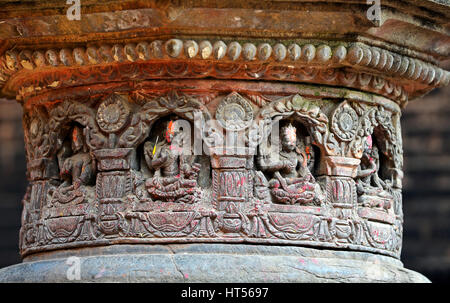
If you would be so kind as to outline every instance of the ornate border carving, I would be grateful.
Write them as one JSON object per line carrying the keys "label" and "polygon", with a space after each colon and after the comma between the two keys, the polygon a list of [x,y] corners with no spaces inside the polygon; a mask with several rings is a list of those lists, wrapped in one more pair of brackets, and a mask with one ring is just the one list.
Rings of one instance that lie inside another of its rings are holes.
{"label": "ornate border carving", "polygon": [[[24,209],[21,233],[21,253],[25,255],[35,252],[62,248],[119,243],[205,242],[230,241],[235,242],[288,244],[363,250],[399,257],[401,245],[401,225],[402,219],[400,190],[394,187],[397,203],[394,213],[380,213],[370,209],[357,208],[356,201],[355,183],[351,176],[319,176],[318,180],[326,190],[327,198],[316,206],[274,204],[249,194],[244,203],[234,205],[239,211],[231,211],[215,197],[220,190],[219,173],[213,170],[213,183],[206,190],[205,198],[194,204],[185,204],[155,201],[141,196],[138,189],[142,182],[140,172],[131,164],[135,149],[144,141],[157,118],[172,112],[192,121],[195,112],[210,117],[208,108],[194,96],[203,96],[213,108],[230,93],[225,92],[215,93],[194,90],[188,95],[162,89],[153,91],[133,90],[126,93],[121,92],[121,102],[134,104],[129,121],[113,133],[118,136],[111,141],[109,131],[105,132],[99,127],[95,110],[115,94],[111,94],[87,100],[56,102],[34,106],[25,112],[25,126],[30,178],[30,187],[24,199]],[[256,121],[264,120],[268,125],[277,120],[295,115],[305,124],[321,151],[320,157],[328,157],[333,165],[342,165],[339,159],[359,160],[360,155],[351,143],[365,137],[379,127],[385,136],[386,144],[381,150],[401,171],[401,149],[398,145],[399,126],[396,114],[380,105],[368,105],[352,101],[311,99],[296,94],[287,96],[265,96],[253,94],[252,100],[259,110]],[[54,182],[58,180],[57,171],[52,170],[53,157],[58,149],[70,121],[74,121],[84,127],[89,149],[96,157],[98,170],[96,187],[89,185],[81,188],[95,195],[87,199],[60,204],[48,203],[55,189]],[[358,119],[356,137],[350,142],[334,137],[330,121],[335,111],[344,106],[350,107],[357,113]],[[253,161],[243,160],[239,170],[253,189],[256,176],[250,172]],[[103,181],[116,183],[113,191],[121,194],[103,197]],[[226,172],[237,171],[234,167]],[[257,186],[265,186],[260,181]]]}
{"label": "ornate border carving", "polygon": [[227,43],[223,41],[203,41],[171,39],[166,41],[159,40],[138,42],[134,44],[122,44],[68,48],[58,50],[50,49],[45,51],[37,50],[7,51],[0,59],[0,83],[6,91],[20,87],[19,93],[23,98],[45,90],[108,80],[146,79],[166,77],[189,77],[193,78],[214,77],[218,78],[282,80],[288,81],[309,82],[353,87],[386,96],[403,103],[408,100],[408,95],[414,95],[414,90],[410,91],[412,85],[404,86],[407,81],[422,88],[448,85],[450,81],[450,73],[424,61],[399,55],[390,51],[358,43],[330,46],[326,44],[317,45],[298,43],[285,44],[281,41],[273,44],[253,42],[241,43],[234,41]]}

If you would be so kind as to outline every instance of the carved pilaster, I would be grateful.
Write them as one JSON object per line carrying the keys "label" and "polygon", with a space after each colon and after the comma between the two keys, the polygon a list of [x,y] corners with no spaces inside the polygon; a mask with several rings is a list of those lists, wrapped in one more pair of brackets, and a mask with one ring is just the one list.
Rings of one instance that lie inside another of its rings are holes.
{"label": "carved pilaster", "polygon": [[131,148],[120,148],[118,149],[103,149],[95,151],[94,154],[97,161],[97,165],[98,171],[96,181],[96,187],[95,192],[99,203],[98,218],[99,229],[106,235],[113,235],[117,234],[122,230],[124,221],[123,214],[126,207],[124,197],[133,193],[133,176],[130,170],[136,160],[135,150]]}

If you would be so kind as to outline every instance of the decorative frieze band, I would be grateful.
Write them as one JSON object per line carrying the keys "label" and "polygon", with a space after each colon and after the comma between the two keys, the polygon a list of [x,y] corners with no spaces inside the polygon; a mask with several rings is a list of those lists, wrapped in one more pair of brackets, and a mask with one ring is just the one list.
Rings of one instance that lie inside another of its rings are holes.
{"label": "decorative frieze band", "polygon": [[[119,243],[222,242],[272,243],[363,250],[399,257],[403,216],[401,211],[402,147],[400,136],[399,112],[378,104],[370,104],[342,98],[306,98],[299,93],[287,95],[275,93],[270,97],[252,94],[244,87],[212,94],[201,89],[203,80],[197,80],[197,86],[188,93],[158,86],[158,90],[110,92],[95,96],[37,104],[24,108],[24,124],[30,185],[24,199],[20,245],[22,254],[65,248]],[[195,138],[200,138],[200,154],[177,154],[182,147],[196,149]],[[227,140],[217,140],[220,132]],[[193,134],[193,141],[187,140],[188,134]],[[237,145],[228,145],[230,137]]]}
{"label": "decorative frieze band", "polygon": [[[92,66],[115,63],[145,63],[165,63],[169,71],[154,70],[155,74],[149,73],[148,77],[208,77],[246,79],[272,79],[277,80],[315,82],[326,84],[358,87],[364,90],[384,95],[392,99],[405,102],[413,91],[406,92],[403,86],[405,82],[424,87],[446,86],[450,80],[449,72],[421,60],[399,55],[393,52],[359,43],[347,44],[343,43],[330,46],[326,44],[298,43],[268,43],[264,42],[258,43],[232,41],[226,43],[222,41],[170,39],[166,41],[159,40],[134,43],[41,50],[9,50],[1,57],[0,82],[5,84],[11,76],[20,70],[35,71],[43,75],[52,68]],[[39,92],[49,80],[38,82],[34,80],[21,82],[22,94]],[[72,83],[79,81],[80,76],[76,74],[70,78]],[[57,88],[61,86],[50,81],[47,88]],[[183,65],[196,64],[191,70],[183,69]],[[145,75],[136,75],[137,79],[145,79]],[[146,70],[150,70],[149,66],[144,64]],[[71,69],[64,72],[73,72]]]}

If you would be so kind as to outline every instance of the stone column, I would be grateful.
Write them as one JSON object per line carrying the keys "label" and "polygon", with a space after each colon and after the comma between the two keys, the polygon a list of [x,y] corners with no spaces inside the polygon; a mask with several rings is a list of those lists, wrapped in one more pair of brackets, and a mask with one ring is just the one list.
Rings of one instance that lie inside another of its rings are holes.
{"label": "stone column", "polygon": [[[179,0],[158,6],[134,1],[112,2],[108,5],[84,0],[79,21],[67,16],[62,8],[48,9],[36,4],[32,11],[23,3],[10,4],[1,14],[0,85],[2,97],[15,98],[23,107],[29,186],[24,198],[20,245],[23,262],[0,270],[0,281],[19,281],[222,282],[428,282],[424,276],[404,268],[400,259],[403,217],[401,192],[403,157],[400,121],[401,111],[409,101],[450,82],[450,73],[439,66],[449,55],[449,38],[445,27],[450,13],[449,3],[430,1],[400,5],[395,1],[384,1],[380,14],[368,14],[377,8],[357,1],[343,7],[333,3],[275,2],[252,4],[233,0],[217,8],[213,0],[192,7]],[[69,269],[79,265],[79,275],[67,275]]]}

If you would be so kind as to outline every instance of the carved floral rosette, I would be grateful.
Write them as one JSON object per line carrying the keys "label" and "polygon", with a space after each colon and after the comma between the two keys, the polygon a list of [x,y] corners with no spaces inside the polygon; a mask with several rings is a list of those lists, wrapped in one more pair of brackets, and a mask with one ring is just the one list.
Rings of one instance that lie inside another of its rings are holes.
{"label": "carved floral rosette", "polygon": [[[309,85],[271,84],[269,90],[264,82],[255,83],[228,81],[227,86],[220,86],[216,80],[178,80],[180,81],[141,82],[138,88],[129,87],[99,92],[82,90],[68,98],[60,98],[55,94],[48,103],[44,94],[29,98],[24,105],[24,123],[27,154],[29,186],[24,198],[20,245],[22,255],[57,249],[125,243],[163,243],[220,242],[297,245],[375,252],[399,258],[401,248],[403,215],[401,203],[402,149],[399,105],[385,97],[354,92],[345,96],[347,90],[339,88],[324,89]],[[266,171],[260,167],[258,160],[262,152],[260,146],[272,140],[275,125],[289,123],[296,126],[298,165],[309,174],[292,178]],[[177,175],[168,175],[168,168],[158,169],[156,160],[164,151],[165,138],[164,127],[169,119],[182,119],[190,125],[193,138],[200,138],[202,153],[190,160],[180,159]],[[231,151],[212,144],[210,123],[214,119],[231,121],[232,129],[222,128],[223,134],[236,134],[244,139],[244,146]],[[363,178],[365,156],[370,142],[378,149],[376,170]],[[273,198],[274,186],[286,182],[285,195],[295,195],[292,203],[283,203]],[[310,189],[312,199],[301,198],[306,186]],[[261,130],[256,137],[250,133],[252,124]],[[153,186],[159,186],[160,195],[151,195]],[[200,168],[193,175],[193,167]],[[183,170],[185,163],[190,169]]]}

